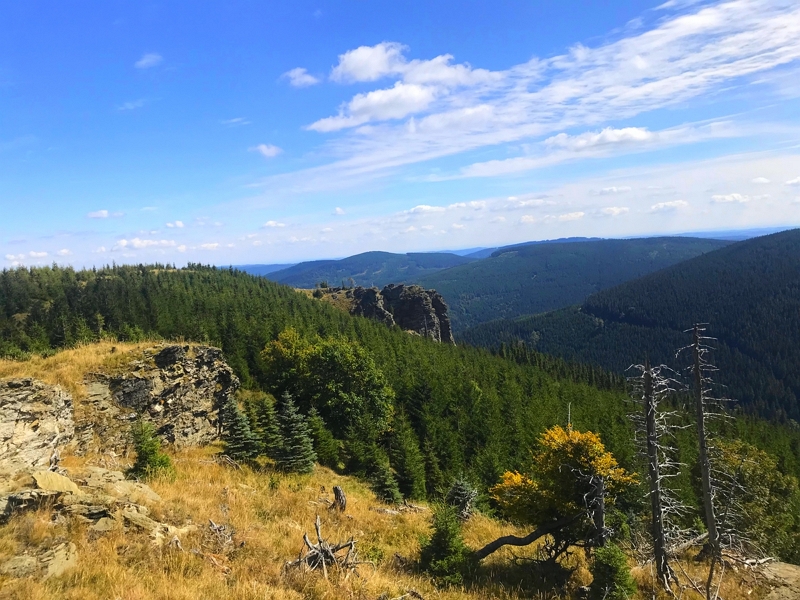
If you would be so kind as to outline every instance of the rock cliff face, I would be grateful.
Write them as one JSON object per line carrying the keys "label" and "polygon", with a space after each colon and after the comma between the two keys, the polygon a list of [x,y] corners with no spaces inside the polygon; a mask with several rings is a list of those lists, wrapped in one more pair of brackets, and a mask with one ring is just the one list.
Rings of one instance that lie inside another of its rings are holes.
{"label": "rock cliff face", "polygon": [[72,440],[74,429],[72,397],[58,386],[51,386],[32,379],[18,379],[16,380],[0,381],[0,473],[9,473],[25,469],[37,469],[46,468],[55,448],[64,445]]}
{"label": "rock cliff face", "polygon": [[434,290],[426,290],[417,285],[389,284],[380,291],[376,288],[356,288],[352,289],[353,299],[352,314],[372,318],[390,325],[396,324],[403,329],[434,340],[434,341],[455,344],[448,314],[448,307],[442,296]]}
{"label": "rock cliff face", "polygon": [[79,438],[78,451],[85,451],[91,448],[120,451],[128,445],[128,433],[131,422],[139,418],[151,422],[162,439],[179,447],[206,445],[218,437],[218,409],[239,388],[239,381],[225,361],[219,349],[207,347],[168,346],[157,351],[146,351],[144,359],[133,363],[124,374],[116,376],[97,375],[87,382],[87,397],[83,404],[87,417],[78,423]]}
{"label": "rock cliff face", "polygon": [[70,446],[79,454],[92,450],[122,452],[129,446],[130,423],[140,418],[153,424],[162,439],[179,447],[208,444],[218,437],[218,409],[239,387],[238,380],[218,349],[207,347],[168,346],[145,351],[143,357],[129,365],[124,373],[115,375],[91,374],[86,381],[87,397],[73,407],[73,398],[59,387],[30,379],[0,380],[0,474],[47,469],[54,450]]}

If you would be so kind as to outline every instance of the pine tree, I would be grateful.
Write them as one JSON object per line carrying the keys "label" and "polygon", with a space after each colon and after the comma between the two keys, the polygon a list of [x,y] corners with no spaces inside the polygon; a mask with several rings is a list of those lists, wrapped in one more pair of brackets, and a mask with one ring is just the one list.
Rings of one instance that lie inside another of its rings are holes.
{"label": "pine tree", "polygon": [[290,472],[307,473],[312,471],[317,457],[314,451],[313,444],[307,421],[298,410],[290,394],[284,393],[279,407],[278,422],[282,443],[276,461],[277,465],[283,470]]}
{"label": "pine tree", "polygon": [[275,402],[271,397],[265,394],[260,394],[255,400],[252,407],[254,427],[255,431],[259,435],[264,454],[273,460],[277,459],[282,443],[282,439],[278,423],[278,419],[275,407]]}
{"label": "pine tree", "polygon": [[410,498],[421,499],[426,497],[425,461],[421,451],[415,434],[408,421],[404,415],[398,415],[394,422],[394,426],[390,440],[390,460],[397,474],[397,479],[400,490],[405,497]]}
{"label": "pine tree", "polygon": [[314,448],[320,464],[335,469],[339,468],[339,456],[340,444],[334,437],[332,433],[326,426],[325,422],[316,409],[312,407],[308,415],[308,422]]}
{"label": "pine tree", "polygon": [[132,475],[145,479],[149,479],[159,475],[174,476],[174,469],[170,457],[161,451],[160,441],[152,424],[140,420],[133,425],[131,431],[132,440],[136,454],[136,460],[130,471]]}
{"label": "pine tree", "polygon": [[440,505],[435,511],[433,517],[433,535],[424,542],[421,550],[420,561],[422,568],[434,576],[436,583],[443,586],[450,585],[459,585],[463,583],[464,575],[468,573],[472,565],[470,554],[464,542],[461,527],[461,523],[454,508],[447,505]]}
{"label": "pine tree", "polygon": [[458,517],[461,521],[467,521],[473,514],[475,509],[474,505],[478,495],[478,491],[468,480],[461,476],[454,481],[447,493],[445,499],[446,504],[456,509]]}
{"label": "pine tree", "polygon": [[222,439],[225,445],[224,454],[234,460],[241,461],[253,460],[261,453],[261,444],[257,436],[251,429],[247,418],[239,408],[234,398],[230,397],[222,408]]}
{"label": "pine tree", "polygon": [[380,500],[388,504],[399,504],[403,500],[396,479],[387,459],[383,457],[376,460],[371,471],[370,478],[373,490]]}

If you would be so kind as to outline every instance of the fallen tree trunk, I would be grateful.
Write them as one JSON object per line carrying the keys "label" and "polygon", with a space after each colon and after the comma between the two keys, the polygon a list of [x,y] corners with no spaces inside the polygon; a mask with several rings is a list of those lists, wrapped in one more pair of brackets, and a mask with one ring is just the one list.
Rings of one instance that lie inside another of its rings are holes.
{"label": "fallen tree trunk", "polygon": [[486,545],[482,548],[474,552],[473,556],[479,561],[505,546],[525,546],[530,544],[542,537],[554,533],[563,528],[571,524],[583,516],[583,512],[579,514],[562,518],[552,522],[540,526],[534,531],[523,537],[512,535],[503,536]]}

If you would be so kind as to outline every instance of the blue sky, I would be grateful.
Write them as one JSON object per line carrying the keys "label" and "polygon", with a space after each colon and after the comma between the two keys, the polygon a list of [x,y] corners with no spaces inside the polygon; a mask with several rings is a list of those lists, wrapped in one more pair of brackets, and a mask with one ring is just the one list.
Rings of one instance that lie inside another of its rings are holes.
{"label": "blue sky", "polygon": [[0,264],[7,266],[59,263],[77,265],[142,262],[269,263],[342,256],[368,250],[415,251],[495,245],[568,236],[626,236],[800,224],[800,5],[794,0],[627,2],[436,1],[391,3],[362,0],[331,2],[48,2],[33,0],[3,6],[0,35]]}

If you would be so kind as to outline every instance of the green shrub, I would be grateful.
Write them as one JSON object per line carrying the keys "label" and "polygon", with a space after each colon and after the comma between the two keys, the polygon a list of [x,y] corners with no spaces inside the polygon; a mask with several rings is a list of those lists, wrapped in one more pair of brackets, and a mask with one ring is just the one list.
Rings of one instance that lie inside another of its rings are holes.
{"label": "green shrub", "polygon": [[461,527],[461,523],[458,517],[457,509],[447,505],[439,505],[435,511],[433,517],[433,535],[428,539],[423,541],[420,559],[421,567],[432,576],[437,584],[442,586],[453,585],[461,585],[472,564],[471,553],[464,543]]}
{"label": "green shrub", "polygon": [[151,479],[157,476],[173,477],[175,473],[170,457],[161,451],[160,441],[152,424],[139,420],[132,426],[131,433],[132,440],[136,454],[136,460],[130,471],[131,475],[144,479]]}
{"label": "green shrub", "polygon": [[606,546],[596,549],[591,569],[593,581],[590,587],[590,600],[624,600],[633,598],[637,588],[632,578],[626,556],[622,550],[614,544],[607,544]]}
{"label": "green shrub", "polygon": [[340,443],[335,438],[316,409],[312,407],[308,414],[308,422],[315,452],[319,463],[333,469],[338,469],[340,466]]}

